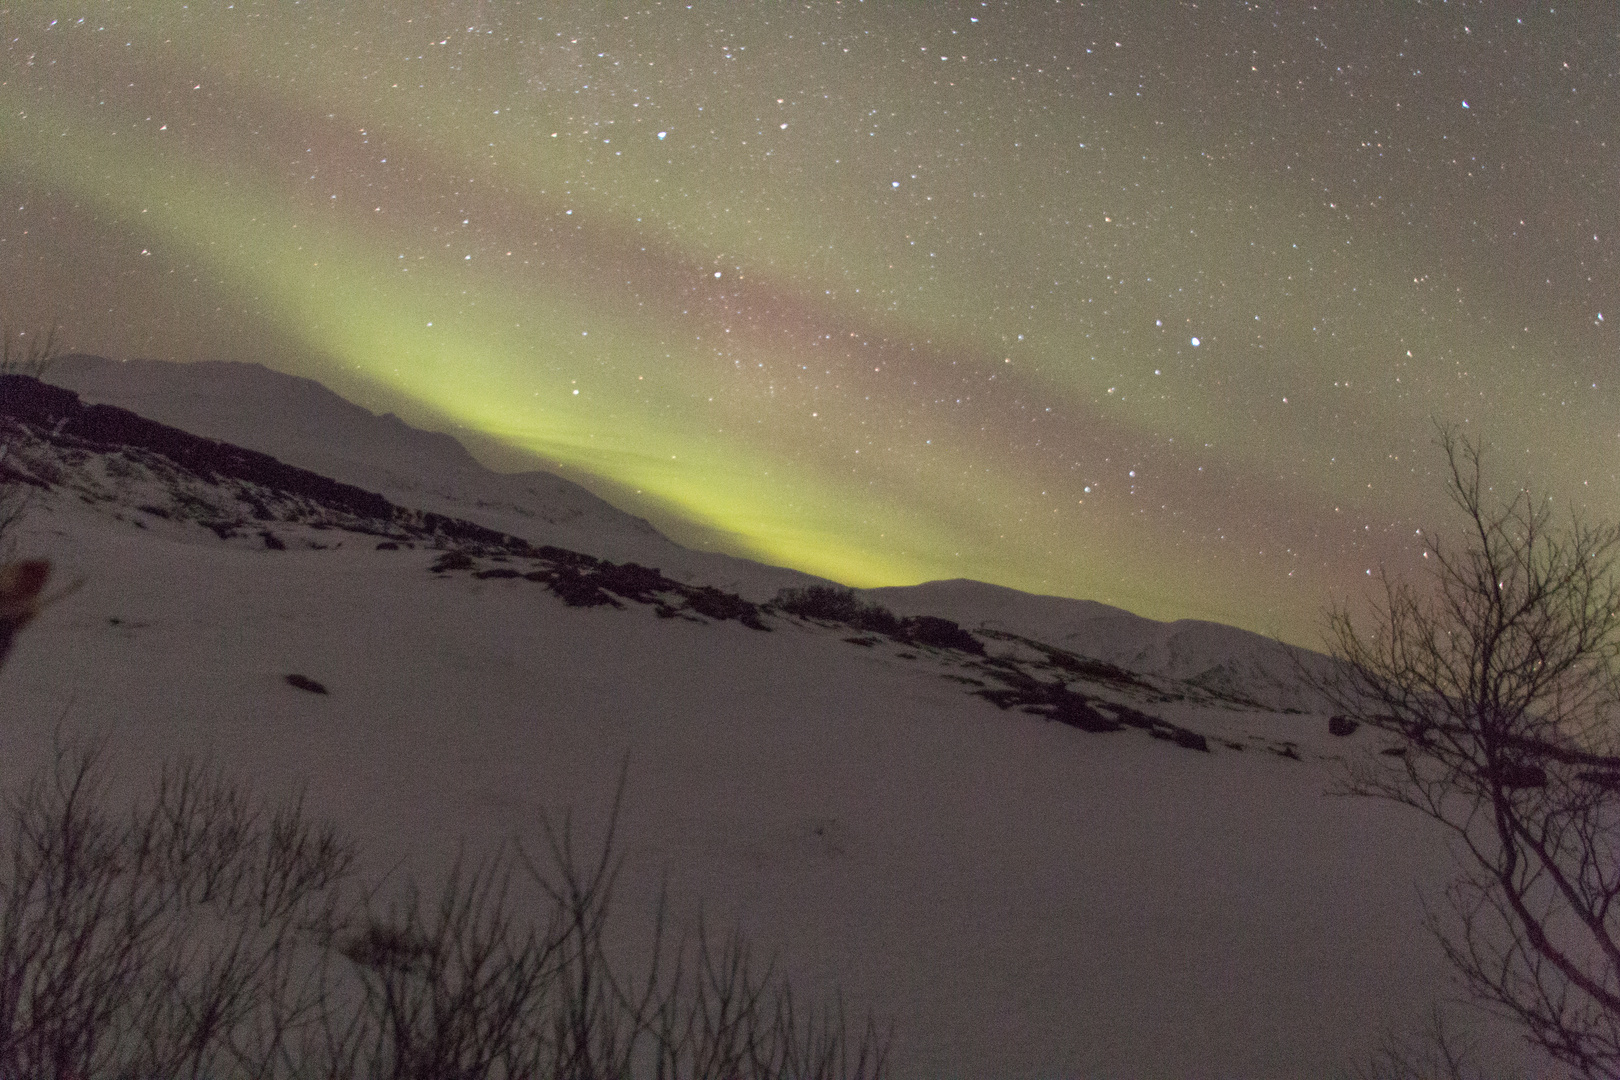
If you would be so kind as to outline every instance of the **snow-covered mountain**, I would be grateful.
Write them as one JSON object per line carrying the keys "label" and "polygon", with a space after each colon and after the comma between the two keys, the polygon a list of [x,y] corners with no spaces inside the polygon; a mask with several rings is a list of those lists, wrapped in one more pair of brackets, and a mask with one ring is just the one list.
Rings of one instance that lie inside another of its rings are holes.
{"label": "snow-covered mountain", "polygon": [[452,436],[412,428],[390,413],[379,416],[344,399],[312,380],[284,374],[256,364],[202,362],[185,364],[151,360],[114,361],[82,354],[59,358],[48,371],[45,381],[78,392],[86,402],[112,404],[184,430],[266,453],[292,464],[381,494],[399,504],[472,521],[538,543],[588,549],[601,557],[658,566],[678,578],[719,586],[765,600],[782,588],[820,580],[797,572],[722,555],[688,550],[668,541],[646,521],[620,511],[573,482],[544,471],[500,474],[483,467]]}
{"label": "snow-covered mountain", "polygon": [[[1392,807],[1327,796],[1336,756],[1378,748],[1371,732],[1332,738],[1320,713],[1278,711],[1245,672],[1281,679],[1280,646],[1226,627],[1145,621],[1113,608],[963,582],[765,600],[813,578],[680,550],[645,525],[557,478],[489,474],[451,440],[365,413],[313,384],[246,365],[117,364],[77,359],[51,376],[86,396],[0,379],[0,470],[35,493],[17,540],[79,586],[27,629],[0,678],[0,783],[34,773],[61,738],[103,732],[120,777],[134,784],[176,754],[203,755],[273,791],[295,788],[364,843],[372,867],[439,873],[460,849],[535,837],[542,815],[572,810],[582,829],[600,828],[620,762],[629,754],[620,935],[628,949],[650,932],[639,916],[665,880],[676,914],[738,924],[811,997],[840,986],[850,1008],[894,1018],[896,1077],[1323,1077],[1363,1060],[1385,1028],[1410,1032],[1448,987],[1444,959],[1424,932],[1417,888],[1440,889],[1450,867],[1441,839]],[[1484,1030],[1487,1046],[1507,1054],[1503,1032]]]}
{"label": "snow-covered mountain", "polygon": [[970,627],[1015,632],[1139,673],[1147,673],[1176,682],[1187,682],[1226,697],[1250,701],[1280,710],[1323,708],[1322,700],[1301,683],[1301,671],[1325,675],[1327,658],[1242,629],[1200,620],[1155,621],[1097,602],[1033,595],[975,580],[932,581],[918,586],[867,590],[866,596],[902,614],[930,613],[948,617]]}
{"label": "snow-covered mountain", "polygon": [[[535,542],[580,548],[605,558],[656,566],[682,580],[722,587],[761,601],[781,590],[820,582],[806,574],[721,555],[688,551],[666,540],[645,521],[619,511],[576,484],[546,472],[500,474],[483,467],[450,435],[420,431],[389,414],[378,417],[314,382],[251,363],[122,361],[75,354],[54,362],[45,380],[76,392],[87,402],[112,404],[181,429],[263,452],[297,466],[376,492],[399,504],[473,521]],[[1095,602],[1036,596],[978,582],[958,581],[869,590],[868,598],[903,614],[937,614],[968,625],[1015,631],[1139,672],[1204,683],[1209,689],[1283,708],[1310,705],[1298,686],[1295,661],[1301,654],[1248,631],[1190,619],[1166,624]]]}

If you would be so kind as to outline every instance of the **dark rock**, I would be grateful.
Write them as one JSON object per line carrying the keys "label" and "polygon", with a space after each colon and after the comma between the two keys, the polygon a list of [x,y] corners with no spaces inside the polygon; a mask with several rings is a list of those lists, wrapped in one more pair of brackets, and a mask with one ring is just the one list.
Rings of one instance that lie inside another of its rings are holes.
{"label": "dark rock", "polygon": [[[396,536],[403,531],[442,546],[447,541],[475,545],[481,554],[508,553],[526,557],[535,554],[526,541],[482,526],[433,513],[397,507],[381,496],[282,462],[266,454],[190,434],[110,405],[86,405],[75,393],[23,375],[0,375],[0,413],[32,428],[57,447],[63,461],[73,463],[89,451],[139,461],[161,476],[190,474],[209,484],[235,483],[239,498],[246,502],[255,521],[304,519],[313,528],[336,528]],[[226,539],[244,523],[204,523]],[[31,485],[49,487],[55,478],[22,478]],[[157,507],[139,507],[158,516],[171,516]],[[0,461],[0,476],[10,480],[6,464]]]}
{"label": "dark rock", "polygon": [[1005,710],[1019,705],[1025,711],[1044,716],[1081,730],[1098,733],[1118,731],[1126,727],[1122,721],[1099,712],[1082,696],[1071,692],[1061,683],[1049,684],[1040,682],[1020,672],[991,671],[991,675],[1008,684],[1007,688],[973,691],[974,695],[985,698]]}
{"label": "dark rock", "polygon": [[549,587],[570,607],[588,607],[618,604],[590,578],[571,566],[558,566]]}
{"label": "dark rock", "polygon": [[477,579],[498,579],[517,578],[521,576],[518,570],[507,568],[496,568],[474,572],[473,577]]}
{"label": "dark rock", "polygon": [[864,606],[857,598],[852,590],[826,586],[811,586],[803,589],[783,589],[778,594],[773,606],[787,613],[803,617],[838,622],[851,622],[858,617]]}
{"label": "dark rock", "polygon": [[318,695],[328,695],[329,691],[325,686],[314,680],[300,674],[290,673],[285,676],[285,681],[292,686]]}
{"label": "dark rock", "polygon": [[473,543],[503,549],[527,551],[527,543],[519,539],[479,525],[431,512],[418,511],[413,513],[421,523],[419,527],[443,540]]}
{"label": "dark rock", "polygon": [[1040,650],[1045,653],[1049,662],[1062,669],[1090,680],[1130,684],[1139,684],[1140,680],[1135,675],[1113,664],[1087,657],[1080,657],[1052,647],[1045,647]]}
{"label": "dark rock", "polygon": [[[1182,700],[1184,695],[1165,695],[1129,671],[1107,662],[1077,655],[1030,638],[1000,630],[983,630],[982,635],[996,640],[1016,642],[1043,654],[1046,664],[1089,681],[1111,683],[1123,686],[1133,686],[1155,692],[1163,700]],[[985,662],[1006,666],[1012,662],[992,658]],[[981,648],[978,655],[984,655]]]}
{"label": "dark rock", "polygon": [[1122,730],[1126,726],[1119,718],[1109,716],[1092,707],[1083,697],[1068,692],[1060,686],[1051,694],[1051,707],[1047,714],[1053,719],[1072,727],[1094,733],[1104,733]]}
{"label": "dark rock", "polygon": [[633,562],[617,565],[603,561],[597,567],[593,579],[599,587],[624,597],[642,603],[651,603],[653,594],[668,590],[674,583],[664,578],[658,569],[643,567]]}
{"label": "dark rock", "polygon": [[719,620],[735,619],[754,630],[769,631],[760,619],[758,606],[734,594],[726,593],[710,585],[698,588],[687,587],[683,590],[689,609],[708,618]]}
{"label": "dark rock", "polygon": [[70,436],[100,451],[129,447],[150,450],[203,477],[236,479],[310,498],[362,517],[388,517],[394,507],[380,496],[283,463],[266,454],[196,436],[110,405],[85,405],[76,393],[21,375],[0,375],[0,411],[29,423],[54,429],[53,434]]}
{"label": "dark rock", "polygon": [[538,553],[541,557],[558,564],[592,567],[598,565],[598,560],[591,556],[565,549],[558,548],[550,545],[545,545],[538,549]]}
{"label": "dark rock", "polygon": [[907,640],[915,644],[939,648],[956,650],[983,656],[985,650],[981,642],[953,621],[939,617],[923,615],[910,617],[902,621],[901,632]]}
{"label": "dark rock", "polygon": [[905,640],[902,620],[880,605],[864,603],[849,589],[827,586],[812,586],[802,589],[781,589],[773,603],[774,607],[789,614],[825,621],[842,623],[854,629]]}
{"label": "dark rock", "polygon": [[399,550],[399,544],[391,541],[381,541],[376,546],[376,550]]}
{"label": "dark rock", "polygon": [[1495,777],[1502,787],[1508,789],[1545,787],[1547,783],[1546,771],[1540,766],[1530,762],[1504,762],[1495,771]]}
{"label": "dark rock", "polygon": [[1208,753],[1210,749],[1206,737],[1201,734],[1182,728],[1178,727],[1171,729],[1169,737],[1175,745]]}
{"label": "dark rock", "polygon": [[443,572],[452,570],[471,569],[474,565],[473,560],[463,552],[457,551],[448,551],[443,554],[430,565],[429,569],[433,572]]}
{"label": "dark rock", "polygon": [[435,946],[423,935],[414,932],[408,928],[372,922],[364,930],[339,944],[339,952],[359,967],[382,973],[386,979],[418,972],[425,969],[436,952]]}
{"label": "dark rock", "polygon": [[270,550],[286,550],[286,544],[281,540],[270,530],[260,530],[260,535],[266,548]]}
{"label": "dark rock", "polygon": [[1334,715],[1329,718],[1328,725],[1329,733],[1334,736],[1345,737],[1353,734],[1360,726],[1359,721],[1345,715]]}

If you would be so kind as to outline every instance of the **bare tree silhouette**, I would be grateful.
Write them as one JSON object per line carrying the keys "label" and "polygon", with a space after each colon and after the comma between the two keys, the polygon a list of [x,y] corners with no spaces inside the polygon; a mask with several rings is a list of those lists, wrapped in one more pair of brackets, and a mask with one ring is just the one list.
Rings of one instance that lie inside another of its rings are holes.
{"label": "bare tree silhouette", "polygon": [[1330,611],[1328,639],[1340,666],[1321,686],[1339,710],[1395,738],[1394,745],[1359,762],[1350,773],[1350,791],[1410,806],[1449,830],[1461,863],[1443,906],[1430,912],[1430,926],[1475,999],[1515,1020],[1532,1042],[1585,1078],[1620,1076],[1620,685],[1620,525],[1588,523],[1578,515],[1557,522],[1550,499],[1527,490],[1498,498],[1484,476],[1481,446],[1446,429],[1438,439],[1449,466],[1447,492],[1464,520],[1465,538],[1455,545],[1427,535],[1428,580],[1412,583],[1385,576],[1372,620],[1362,628],[1344,605]]}

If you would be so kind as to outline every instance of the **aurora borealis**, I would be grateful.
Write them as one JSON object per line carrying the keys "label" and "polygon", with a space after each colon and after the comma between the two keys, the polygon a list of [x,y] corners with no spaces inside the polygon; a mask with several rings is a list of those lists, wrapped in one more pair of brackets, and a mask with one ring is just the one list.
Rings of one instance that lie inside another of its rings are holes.
{"label": "aurora borealis", "polygon": [[1158,618],[1203,617],[1310,642],[1323,604],[1360,587],[1379,564],[1410,568],[1419,527],[1445,524],[1434,421],[1486,438],[1499,482],[1532,482],[1591,515],[1620,516],[1620,247],[1620,9],[1613,5],[1182,3],[405,3],[8,4],[0,0],[0,309],[12,334],[58,324],[65,346],[113,357],[251,360],[319,380],[365,405],[458,434],[502,467],[551,467],[653,521],[675,539],[870,586],[966,576],[1039,592],[1104,600]]}

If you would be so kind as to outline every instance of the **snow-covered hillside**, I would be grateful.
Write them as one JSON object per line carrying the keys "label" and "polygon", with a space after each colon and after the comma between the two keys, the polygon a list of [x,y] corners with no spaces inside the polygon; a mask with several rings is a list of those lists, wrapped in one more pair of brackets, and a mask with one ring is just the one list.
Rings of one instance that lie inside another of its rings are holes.
{"label": "snow-covered hillside", "polygon": [[931,613],[956,620],[966,626],[1008,630],[1131,670],[1192,683],[1214,692],[1280,709],[1307,709],[1324,707],[1319,697],[1301,684],[1301,670],[1325,675],[1326,658],[1241,629],[1199,620],[1158,622],[1097,602],[1033,595],[983,582],[957,580],[926,583],[918,586],[867,590],[869,598],[902,614]]}
{"label": "snow-covered hillside", "polygon": [[[441,872],[459,848],[537,836],[541,815],[572,809],[585,831],[601,825],[620,760],[629,755],[621,935],[633,944],[664,873],[677,914],[739,924],[810,996],[841,986],[848,1005],[896,1020],[896,1077],[1320,1077],[1363,1059],[1385,1027],[1409,1032],[1447,988],[1444,960],[1423,930],[1417,887],[1439,888],[1450,864],[1437,838],[1391,807],[1326,796],[1334,755],[1373,748],[1368,731],[1335,740],[1319,714],[1272,711],[1208,673],[1222,664],[1233,679],[1275,657],[1230,628],[1147,622],[1109,608],[956,582],[865,593],[896,612],[888,631],[761,606],[765,584],[804,585],[804,577],[765,567],[703,582],[668,541],[562,480],[497,478],[445,440],[357,410],[315,386],[239,364],[182,370],[85,363],[56,375],[94,400],[126,403],[289,460],[323,476],[56,398],[36,403],[46,420],[6,421],[11,474],[37,491],[20,546],[55,561],[60,580],[84,582],[26,631],[0,678],[0,780],[11,785],[46,761],[60,733],[108,732],[119,776],[136,781],[176,754],[202,754],[271,790],[306,787],[309,804],[364,841],[372,868]],[[327,695],[298,688],[288,674],[321,683]]]}
{"label": "snow-covered hillside", "polygon": [[466,519],[534,542],[589,550],[600,557],[661,567],[673,576],[767,599],[779,589],[819,580],[793,571],[712,553],[694,552],[669,542],[644,520],[618,510],[571,481],[543,471],[501,474],[481,466],[455,438],[410,427],[391,414],[378,416],[334,394],[321,384],[254,364],[207,362],[187,364],[150,360],[116,361],[76,354],[58,359],[47,372],[46,381],[78,392],[86,402],[112,404],[193,433],[267,453],[286,462],[379,493],[401,505]]}

